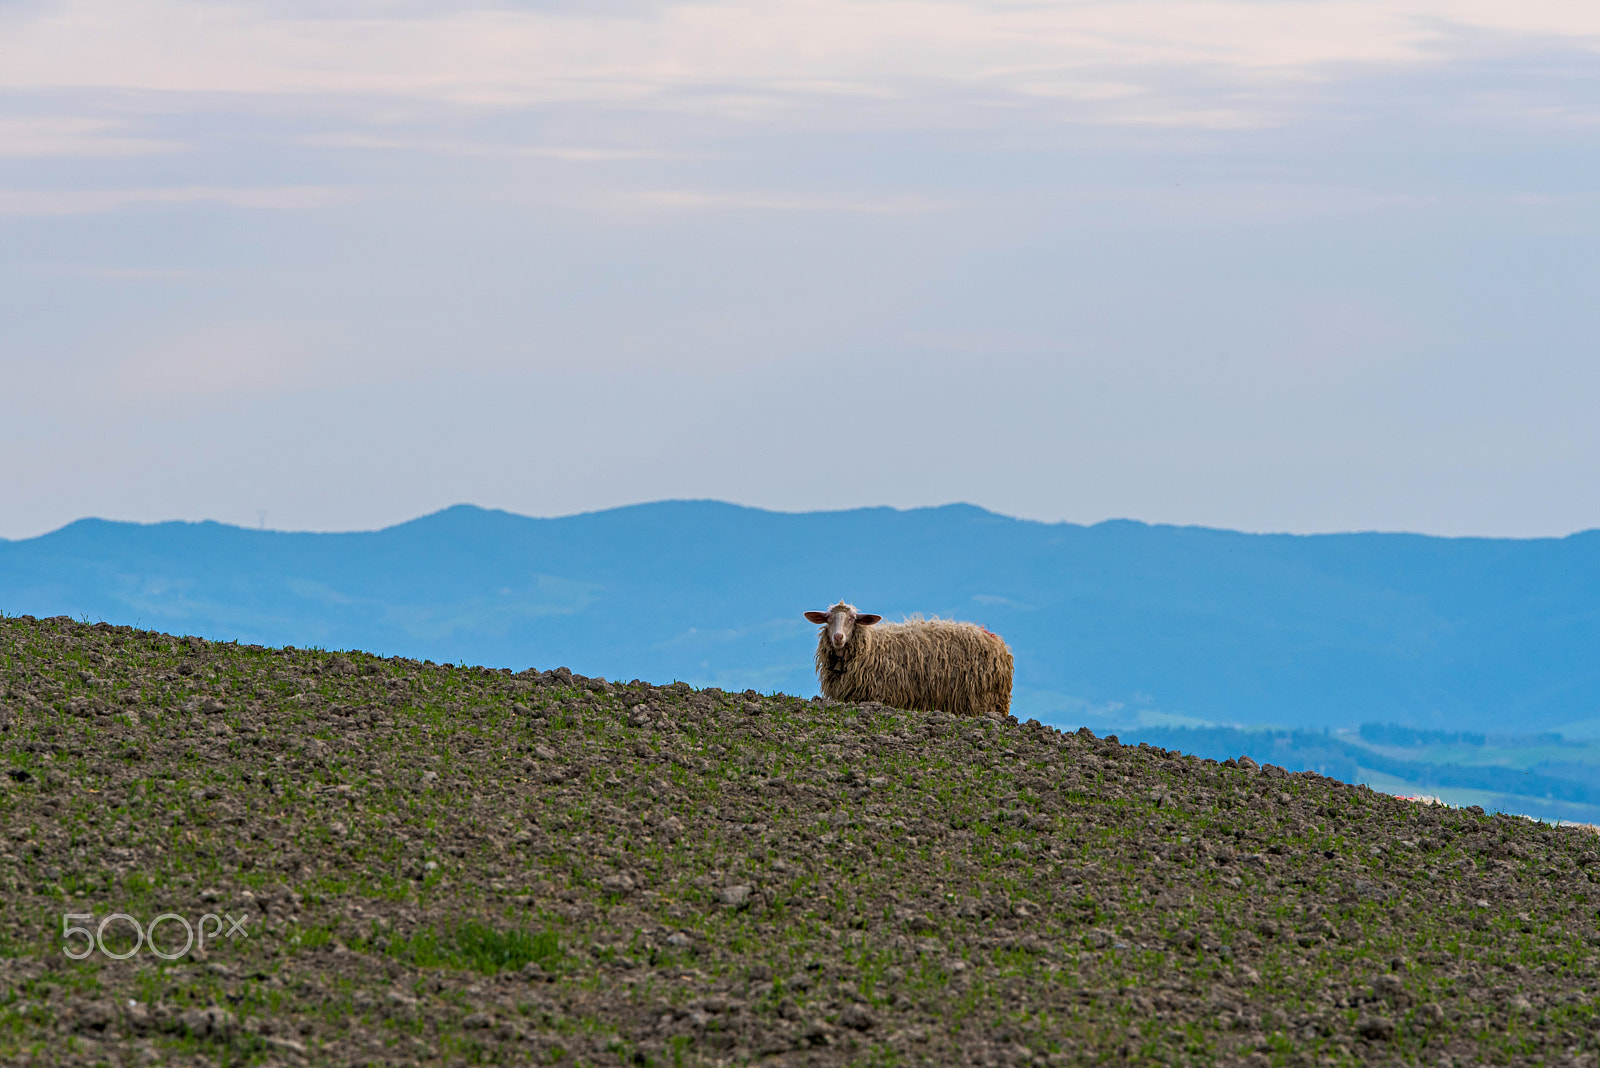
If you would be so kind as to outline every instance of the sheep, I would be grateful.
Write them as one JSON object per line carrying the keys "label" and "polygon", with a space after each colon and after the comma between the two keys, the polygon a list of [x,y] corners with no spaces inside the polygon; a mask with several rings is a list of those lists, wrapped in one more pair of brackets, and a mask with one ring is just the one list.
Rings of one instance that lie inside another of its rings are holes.
{"label": "sheep", "polygon": [[1014,664],[1012,652],[1001,638],[977,624],[914,616],[901,623],[881,623],[881,615],[858,613],[854,606],[841,601],[825,612],[809,611],[803,614],[808,621],[823,625],[814,659],[823,695],[838,701],[872,701],[899,708],[943,711],[954,715],[1005,718],[1009,713]]}

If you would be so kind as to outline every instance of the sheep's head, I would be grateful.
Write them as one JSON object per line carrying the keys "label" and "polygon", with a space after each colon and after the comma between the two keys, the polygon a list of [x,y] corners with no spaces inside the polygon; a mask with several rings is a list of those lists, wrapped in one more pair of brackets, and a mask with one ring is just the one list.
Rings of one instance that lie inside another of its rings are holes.
{"label": "sheep's head", "polygon": [[826,612],[812,611],[805,612],[805,619],[824,626],[824,634],[835,651],[841,651],[848,645],[857,626],[869,626],[881,621],[881,615],[858,613],[854,606],[841,601]]}

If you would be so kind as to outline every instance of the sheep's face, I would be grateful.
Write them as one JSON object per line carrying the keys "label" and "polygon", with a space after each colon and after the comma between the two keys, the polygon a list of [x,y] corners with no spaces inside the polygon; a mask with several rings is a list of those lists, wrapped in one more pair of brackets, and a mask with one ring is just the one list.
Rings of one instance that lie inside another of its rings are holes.
{"label": "sheep's face", "polygon": [[869,626],[882,620],[880,615],[858,613],[852,605],[840,601],[827,612],[809,611],[804,614],[809,621],[825,626],[823,633],[834,651],[842,651],[850,642],[857,626]]}

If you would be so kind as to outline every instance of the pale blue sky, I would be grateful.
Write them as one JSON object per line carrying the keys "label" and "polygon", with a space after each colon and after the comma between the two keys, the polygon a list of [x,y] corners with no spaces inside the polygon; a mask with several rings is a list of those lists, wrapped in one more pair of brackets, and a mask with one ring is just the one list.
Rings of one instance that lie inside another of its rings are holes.
{"label": "pale blue sky", "polygon": [[540,516],[668,497],[712,497],[785,510],[968,501],[1016,516],[1089,522],[1116,516],[1257,530],[1401,529],[1450,534],[1557,535],[1600,524],[1600,5],[1520,0],[1153,0],[1149,2],[471,3],[464,0],[274,4],[0,0],[0,455],[0,537],[31,536],[87,514],[126,519],[206,518],[300,530],[381,527],[461,500]]}

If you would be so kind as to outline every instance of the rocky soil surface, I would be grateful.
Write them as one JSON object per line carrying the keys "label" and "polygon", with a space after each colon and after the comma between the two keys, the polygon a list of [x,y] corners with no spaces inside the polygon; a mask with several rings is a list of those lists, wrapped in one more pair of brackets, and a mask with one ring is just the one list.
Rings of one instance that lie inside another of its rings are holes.
{"label": "rocky soil surface", "polygon": [[0,1056],[4,1064],[583,1064],[618,1065],[1505,1064],[1596,1065],[1597,839],[1586,831],[1405,802],[1312,775],[1208,761],[1027,724],[581,677],[564,670],[518,673],[344,653],[220,644],[118,627],[24,617],[0,620]]}

